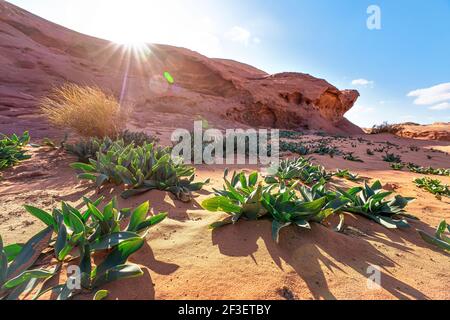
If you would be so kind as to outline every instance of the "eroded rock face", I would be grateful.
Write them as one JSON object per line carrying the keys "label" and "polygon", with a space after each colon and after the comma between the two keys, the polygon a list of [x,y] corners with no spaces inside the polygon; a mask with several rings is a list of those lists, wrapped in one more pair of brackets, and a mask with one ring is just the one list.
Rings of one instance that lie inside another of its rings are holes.
{"label": "eroded rock face", "polygon": [[427,140],[431,140],[450,141],[450,123],[435,123],[430,125],[406,124],[401,124],[396,126],[396,135],[406,138],[420,139]]}
{"label": "eroded rock face", "polygon": [[[80,34],[49,22],[1,0],[0,5],[0,132],[19,131],[30,128],[38,135],[47,135],[51,129],[39,113],[38,102],[52,87],[68,82],[98,86],[113,93],[136,106],[134,114],[135,124],[143,128],[159,117],[163,123],[172,118],[181,126],[201,117],[220,127],[236,127],[236,121],[249,126],[320,130],[336,133],[362,133],[361,129],[344,118],[345,113],[350,110],[359,96],[359,92],[352,90],[341,91],[324,80],[300,73],[285,73],[270,75],[251,66],[234,61],[221,59],[211,59],[186,49],[163,45],[150,45],[145,51],[131,52],[110,42]],[[170,86],[162,75],[167,70],[175,79],[176,85]]]}

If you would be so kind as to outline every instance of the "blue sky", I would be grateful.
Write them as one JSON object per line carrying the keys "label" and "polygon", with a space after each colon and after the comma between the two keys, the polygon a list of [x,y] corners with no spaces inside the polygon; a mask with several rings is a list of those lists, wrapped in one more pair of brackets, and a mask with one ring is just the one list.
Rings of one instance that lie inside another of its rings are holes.
{"label": "blue sky", "polygon": [[[347,114],[349,119],[362,126],[370,126],[384,121],[395,122],[412,121],[422,123],[441,121],[450,121],[450,0],[421,1],[417,0],[339,0],[225,0],[42,0],[12,0],[11,2],[43,17],[78,31],[119,42],[148,42],[163,43],[187,47],[212,57],[230,58],[251,64],[271,73],[286,71],[304,72],[326,79],[341,89],[354,88],[360,90],[361,96],[355,108]],[[381,10],[381,30],[368,30],[366,22],[369,17],[366,9],[371,5],[377,5]]]}

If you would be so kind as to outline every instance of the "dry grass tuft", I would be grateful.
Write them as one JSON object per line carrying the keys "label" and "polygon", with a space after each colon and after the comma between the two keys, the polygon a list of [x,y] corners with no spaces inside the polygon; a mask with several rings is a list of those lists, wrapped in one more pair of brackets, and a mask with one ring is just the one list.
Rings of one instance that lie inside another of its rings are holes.
{"label": "dry grass tuft", "polygon": [[74,84],[66,84],[61,87],[53,89],[49,96],[43,99],[40,104],[42,111],[53,125],[64,128],[69,128],[81,135],[87,137],[114,137],[125,128],[128,116],[128,111],[120,105],[116,98],[112,95],[107,94],[97,87],[85,86],[81,86]]}

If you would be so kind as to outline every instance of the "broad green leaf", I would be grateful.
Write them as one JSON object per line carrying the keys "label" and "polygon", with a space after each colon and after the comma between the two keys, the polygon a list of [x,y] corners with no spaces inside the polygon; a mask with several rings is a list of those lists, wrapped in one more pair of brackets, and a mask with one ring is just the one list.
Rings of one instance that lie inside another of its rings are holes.
{"label": "broad green leaf", "polygon": [[131,255],[137,251],[143,246],[144,242],[142,238],[138,237],[136,238],[132,238],[120,243],[106,258],[96,269],[97,277],[104,273],[109,269],[116,267],[114,266],[122,265],[126,262],[130,255]]}
{"label": "broad green leaf", "polygon": [[232,203],[228,198],[222,196],[218,196],[203,201],[201,205],[204,209],[209,211],[214,212],[222,211],[228,213],[240,213],[241,209],[241,207]]}
{"label": "broad green leaf", "polygon": [[23,207],[32,215],[40,220],[45,224],[50,227],[52,227],[55,231],[58,229],[55,221],[51,214],[50,214],[45,211],[35,207],[26,205]]}
{"label": "broad green leaf", "polygon": [[422,231],[419,231],[419,233],[423,240],[430,244],[438,247],[446,251],[450,251],[450,244],[446,242],[431,236],[426,233]]}
{"label": "broad green leaf", "polygon": [[119,265],[111,268],[107,270],[102,274],[99,275],[95,280],[93,284],[94,288],[102,286],[107,283],[113,282],[119,280],[132,278],[142,276],[143,272],[138,266],[134,265]]}
{"label": "broad green leaf", "polygon": [[93,299],[94,301],[98,301],[103,300],[107,298],[109,294],[109,291],[107,290],[101,290],[97,291]]}
{"label": "broad green leaf", "polygon": [[131,231],[136,232],[138,229],[139,224],[140,224],[145,221],[147,215],[149,211],[150,205],[151,204],[147,201],[142,204],[134,210],[131,216],[129,226],[128,224],[127,231]]}
{"label": "broad green leaf", "polygon": [[79,170],[88,173],[94,173],[95,171],[95,167],[92,165],[87,164],[83,163],[73,163],[69,166],[72,168],[76,170]]}
{"label": "broad green leaf", "polygon": [[13,261],[22,250],[24,245],[22,244],[13,244],[3,248],[7,257],[8,262],[9,262]]}
{"label": "broad green leaf", "polygon": [[102,212],[95,206],[91,203],[88,203],[87,205],[92,215],[98,219],[100,221],[104,221],[104,217]]}
{"label": "broad green leaf", "polygon": [[38,270],[33,270],[25,271],[18,276],[7,281],[3,286],[3,288],[7,289],[11,289],[22,284],[27,281],[28,281],[33,278],[42,279],[44,279],[50,277],[54,275],[54,272],[49,271],[41,269],[36,269]]}
{"label": "broad green leaf", "polygon": [[8,279],[15,277],[33,265],[44,249],[46,249],[51,238],[53,232],[53,228],[49,227],[44,230],[40,232],[29,240],[23,247],[21,251],[10,265],[8,269],[7,278]]}
{"label": "broad green leaf", "polygon": [[90,249],[94,251],[108,250],[112,249],[121,243],[130,239],[133,239],[139,236],[136,233],[132,232],[120,232],[118,233],[114,233],[103,237],[96,242],[90,244]]}
{"label": "broad green leaf", "polygon": [[165,219],[167,218],[168,214],[166,213],[160,213],[160,214],[153,216],[149,218],[143,222],[138,225],[136,232],[140,234],[150,227],[155,225],[161,222]]}

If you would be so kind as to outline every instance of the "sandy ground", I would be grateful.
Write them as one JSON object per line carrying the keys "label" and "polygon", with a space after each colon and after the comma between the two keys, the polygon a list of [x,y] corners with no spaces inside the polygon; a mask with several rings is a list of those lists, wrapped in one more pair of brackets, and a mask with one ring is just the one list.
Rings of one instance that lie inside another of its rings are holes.
{"label": "sandy ground", "polygon": [[[360,217],[347,216],[347,225],[357,228],[361,232],[352,234],[335,233],[330,226],[316,225],[309,231],[287,228],[282,231],[280,243],[276,244],[272,241],[269,221],[243,222],[211,232],[208,226],[225,215],[206,212],[198,204],[209,196],[213,187],[221,187],[224,166],[197,166],[198,179],[212,178],[212,183],[190,205],[174,201],[170,194],[154,191],[121,203],[125,207],[135,206],[147,200],[151,201],[155,211],[169,211],[169,218],[152,230],[148,238],[148,245],[132,257],[131,262],[138,264],[146,271],[143,277],[124,281],[109,285],[111,299],[450,299],[450,257],[423,242],[415,229],[432,232],[443,218],[450,219],[450,199],[437,200],[434,196],[416,188],[412,180],[421,175],[390,170],[388,163],[381,161],[382,154],[366,155],[366,149],[384,145],[388,141],[398,144],[401,150],[395,150],[405,161],[427,166],[450,167],[450,157],[444,153],[431,151],[431,149],[450,151],[450,143],[408,140],[386,135],[363,137],[376,143],[374,147],[348,138],[338,144],[343,150],[352,151],[366,162],[360,163],[345,161],[341,157],[315,156],[316,160],[330,170],[347,168],[371,180],[379,179],[402,195],[416,197],[417,201],[409,205],[409,212],[422,220],[412,223],[412,229],[391,231]],[[62,200],[77,204],[82,195],[95,196],[94,187],[78,181],[68,165],[76,159],[57,151],[40,148],[31,150],[33,158],[4,173],[4,180],[0,181],[0,233],[7,244],[26,241],[44,226],[24,211],[22,204],[29,204],[49,210]],[[378,265],[382,272],[382,289],[369,290],[367,286],[368,267]],[[120,193],[120,189],[103,189],[101,193],[109,198]],[[331,184],[351,187],[354,183],[338,179]],[[409,151],[410,144],[421,147],[419,152]],[[450,184],[450,177],[438,177],[444,182]],[[259,168],[242,166],[250,172]],[[319,139],[308,135],[304,140]],[[79,298],[92,298],[87,295]]]}

